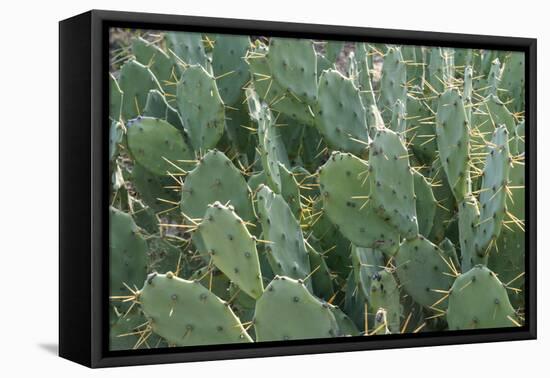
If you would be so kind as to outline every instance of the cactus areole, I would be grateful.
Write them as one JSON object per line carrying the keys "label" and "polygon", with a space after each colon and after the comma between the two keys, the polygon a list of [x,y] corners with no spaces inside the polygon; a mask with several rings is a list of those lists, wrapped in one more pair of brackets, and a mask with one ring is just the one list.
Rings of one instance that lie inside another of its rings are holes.
{"label": "cactus areole", "polygon": [[93,11],[60,22],[60,356],[93,367],[188,361],[524,339],[536,338],[535,111],[536,39],[449,34],[100,11]]}

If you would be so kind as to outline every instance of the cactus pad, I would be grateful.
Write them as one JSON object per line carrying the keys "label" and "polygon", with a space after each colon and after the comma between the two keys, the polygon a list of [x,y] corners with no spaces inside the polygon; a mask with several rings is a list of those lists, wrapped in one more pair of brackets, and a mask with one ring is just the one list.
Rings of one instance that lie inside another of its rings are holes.
{"label": "cactus pad", "polygon": [[222,300],[199,283],[181,279],[169,272],[164,275],[153,273],[148,276],[139,294],[139,300],[142,309],[149,321],[153,331],[167,340],[171,344],[179,346],[240,343],[252,342],[252,340],[226,302]]}
{"label": "cactus pad", "polygon": [[141,235],[137,226],[130,215],[115,208],[111,207],[109,211],[110,215],[110,277],[110,295],[128,295],[129,293],[125,285],[131,288],[138,288],[146,274],[147,264],[147,243]]}
{"label": "cactus pad", "polygon": [[397,134],[387,128],[378,131],[374,138],[369,151],[370,179],[373,205],[378,213],[390,222],[400,234],[406,238],[414,238],[418,233],[413,172],[409,164],[408,152],[402,141]]}
{"label": "cactus pad", "polygon": [[[294,217],[290,208],[281,195],[275,193],[263,184],[256,195],[258,211],[258,216],[262,224],[263,236],[268,242],[265,247],[268,259],[273,270],[276,274],[288,276],[297,279],[305,279],[311,272],[308,252],[306,251],[304,239],[299,223]],[[310,280],[305,283],[311,288]]]}
{"label": "cactus pad", "polygon": [[201,66],[194,65],[187,68],[182,74],[177,86],[177,106],[182,117],[193,148],[198,152],[214,148],[222,136],[225,126],[225,107],[219,94],[215,79]]}
{"label": "cactus pad", "polygon": [[232,207],[227,207],[216,201],[213,205],[209,206],[199,227],[200,233],[208,252],[211,256],[213,263],[247,294],[254,298],[258,298],[263,293],[263,284],[255,241],[241,218],[233,211]]}
{"label": "cactus pad", "polygon": [[136,161],[149,171],[157,175],[165,175],[169,172],[173,172],[180,173],[178,167],[183,166],[182,161],[188,160],[192,158],[192,152],[185,142],[181,133],[174,127],[165,121],[157,118],[141,117],[127,122],[127,141],[129,150]]}
{"label": "cactus pad", "polygon": [[258,342],[271,341],[335,337],[339,335],[338,325],[335,318],[328,305],[318,299],[311,294],[303,283],[284,276],[276,276],[266,288],[265,293],[257,300],[254,318],[254,325]]}
{"label": "cactus pad", "polygon": [[397,275],[400,282],[409,295],[418,303],[427,308],[445,309],[447,303],[441,300],[454,282],[452,263],[446,259],[443,251],[424,237],[420,235],[418,238],[405,241],[401,246],[396,256]]}
{"label": "cactus pad", "polygon": [[360,155],[366,148],[369,142],[369,138],[368,129],[366,121],[366,111],[361,101],[359,89],[356,88],[352,80],[345,77],[336,70],[330,70],[322,73],[319,80],[319,96],[317,104],[315,108],[316,118],[316,126],[331,148]]}
{"label": "cactus pad", "polygon": [[463,101],[458,91],[450,89],[440,96],[436,117],[436,131],[437,143],[440,155],[440,159],[446,174],[449,185],[457,202],[461,201],[471,189],[469,162],[469,138],[469,123],[467,119]]}
{"label": "cactus pad", "polygon": [[337,226],[341,233],[353,243],[358,246],[369,248],[377,248],[390,255],[398,249],[399,237],[394,228],[381,218],[375,211],[372,204],[368,163],[350,154],[334,152],[319,172],[319,180],[324,210],[332,223]]}
{"label": "cactus pad", "polygon": [[447,311],[447,320],[450,330],[457,330],[490,328],[513,327],[518,324],[514,311],[510,303],[505,287],[491,270],[481,265],[476,265],[472,269],[458,277],[452,286],[449,298],[449,303]]}

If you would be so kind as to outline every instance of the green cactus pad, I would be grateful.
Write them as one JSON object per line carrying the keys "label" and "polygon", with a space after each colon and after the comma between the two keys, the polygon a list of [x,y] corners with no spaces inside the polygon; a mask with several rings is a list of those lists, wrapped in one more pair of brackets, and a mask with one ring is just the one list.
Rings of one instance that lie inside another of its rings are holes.
{"label": "green cactus pad", "polygon": [[202,34],[198,33],[182,32],[169,32],[165,34],[166,44],[171,53],[178,57],[174,59],[177,64],[182,64],[193,65],[197,64],[207,68],[207,60],[202,39]]}
{"label": "green cactus pad", "polygon": [[447,304],[446,300],[441,301],[445,294],[444,292],[449,290],[454,281],[452,264],[446,259],[443,251],[424,237],[420,235],[418,238],[405,241],[400,247],[395,260],[397,275],[401,284],[408,294],[418,303],[427,308],[445,309]]}
{"label": "green cactus pad", "polygon": [[213,73],[216,78],[217,85],[222,99],[225,104],[231,106],[238,104],[242,93],[242,88],[250,78],[248,67],[244,59],[250,46],[250,40],[248,36],[243,36],[219,34],[214,36],[215,42],[214,48],[212,52],[212,65]]}
{"label": "green cactus pad", "polygon": [[429,235],[434,223],[437,206],[437,202],[434,196],[431,185],[421,173],[415,170],[414,173],[414,187],[416,199],[416,209],[418,220],[419,233],[422,235]]}
{"label": "green cactus pad", "polygon": [[465,272],[472,268],[474,265],[481,264],[486,265],[487,261],[487,256],[482,253],[478,253],[477,236],[479,234],[480,224],[480,215],[479,204],[476,197],[470,195],[460,202],[458,204],[458,218],[459,236],[460,250],[461,248],[462,271]]}
{"label": "green cactus pad", "polygon": [[361,101],[359,89],[356,88],[352,80],[345,77],[336,70],[330,70],[322,73],[319,80],[319,88],[318,101],[315,107],[316,119],[316,126],[325,139],[327,143],[331,148],[360,155],[365,151],[369,142],[369,138],[368,129],[366,121],[366,111]]}
{"label": "green cactus pad", "polygon": [[387,128],[378,131],[374,138],[369,150],[370,178],[373,205],[378,213],[390,222],[404,238],[414,238],[418,233],[413,172],[409,164],[408,153],[407,149],[397,134]]}
{"label": "green cactus pad", "polygon": [[525,52],[510,52],[506,58],[504,67],[501,78],[501,88],[505,90],[504,98],[507,103],[511,101],[510,109],[514,112],[519,112],[524,110],[525,104],[524,94],[525,90]]}
{"label": "green cactus pad", "polygon": [[139,291],[139,302],[144,313],[149,320],[153,331],[164,338],[170,343],[179,346],[212,345],[253,342],[252,340],[226,302],[222,300],[199,283],[180,279],[169,272],[165,275],[153,273],[146,278],[143,288]]}
{"label": "green cactus pad", "polygon": [[225,107],[219,94],[215,79],[201,66],[194,65],[189,67],[182,73],[181,78],[177,85],[177,106],[182,117],[193,148],[198,152],[214,148],[222,136],[225,128]]}
{"label": "green cactus pad", "polygon": [[281,192],[281,177],[279,161],[279,157],[283,155],[284,145],[282,145],[280,138],[277,137],[277,132],[275,129],[271,113],[267,107],[263,107],[262,115],[258,119],[258,144],[260,147],[261,161],[268,185],[275,191],[279,193]]}
{"label": "green cactus pad", "polygon": [[281,163],[286,166],[290,166],[285,146],[278,130],[277,129],[271,112],[265,104],[261,103],[257,95],[252,90],[247,91],[249,111],[250,115],[258,123],[258,144],[260,148],[261,157],[261,161],[268,184],[275,192],[281,193],[282,180],[279,165]]}
{"label": "green cactus pad", "polygon": [[271,38],[266,59],[272,73],[272,79],[288,92],[303,102],[313,104],[317,98],[317,72],[316,55],[313,46],[313,41],[305,39],[275,38]]}
{"label": "green cactus pad", "polygon": [[254,298],[258,298],[263,292],[263,286],[255,240],[248,230],[242,219],[236,214],[231,206],[227,207],[216,201],[213,205],[209,206],[199,227],[200,234],[215,266],[219,269],[246,293]]}
{"label": "green cactus pad", "polygon": [[[511,287],[523,289],[525,279],[522,275],[525,271],[526,236],[525,231],[525,166],[515,162],[510,169],[509,179],[512,195],[506,198],[506,203],[507,211],[517,219],[517,222],[509,222],[502,229],[496,242],[496,246],[491,252],[489,256],[488,267],[496,273],[502,282],[509,283]],[[509,291],[509,297],[514,307],[524,307],[524,295],[523,291]]]}
{"label": "green cactus pad", "polygon": [[[299,224],[288,205],[280,195],[273,192],[265,185],[260,187],[256,195],[258,211],[258,216],[262,224],[263,238],[268,242],[265,247],[268,259],[273,270],[276,274],[288,276],[297,279],[305,279],[311,272],[308,252],[306,250],[302,232]],[[310,288],[311,286],[309,279],[305,284]]]}
{"label": "green cactus pad", "polygon": [[370,248],[363,248],[355,246],[352,246],[351,255],[351,261],[356,282],[357,282],[365,298],[368,298],[370,294],[370,289],[373,275],[385,267],[383,254],[378,250]]}
{"label": "green cactus pad", "polygon": [[504,125],[496,129],[487,150],[488,154],[486,158],[480,195],[480,223],[476,241],[477,245],[476,252],[484,255],[488,254],[487,248],[490,244],[491,240],[495,240],[500,233],[506,210],[506,205],[507,191],[511,161],[508,140],[508,131]]}
{"label": "green cactus pad", "polygon": [[109,210],[110,218],[110,237],[109,241],[110,249],[109,257],[110,275],[110,295],[129,295],[129,291],[124,284],[131,288],[138,288],[147,273],[147,243],[141,235],[138,228],[130,214],[121,211],[111,206]]}
{"label": "green cactus pad", "polygon": [[486,79],[483,83],[484,87],[483,91],[485,96],[496,95],[500,84],[501,70],[501,64],[498,58],[497,58],[491,63],[491,67],[488,75]]}
{"label": "green cactus pad", "polygon": [[518,324],[514,310],[511,305],[505,287],[491,270],[484,266],[480,265],[476,265],[472,269],[458,277],[453,284],[449,298],[449,302],[447,312],[447,320],[450,330],[480,329],[488,328],[514,327]]}
{"label": "green cactus pad", "polygon": [[252,221],[254,218],[249,190],[245,180],[241,173],[233,164],[222,152],[215,150],[211,150],[198,162],[196,167],[187,175],[182,188],[181,201],[181,211],[189,217],[195,219],[201,219],[204,215],[209,205],[217,201],[224,204],[230,204],[238,215],[246,221]]}
{"label": "green cactus pad", "polygon": [[260,342],[267,341],[292,340],[335,337],[339,336],[339,329],[335,318],[328,305],[313,296],[302,282],[287,277],[276,276],[266,288],[263,295],[257,300],[254,318],[254,325],[256,333],[256,341]]}
{"label": "green cactus pad", "polygon": [[376,105],[376,98],[373,87],[371,73],[372,66],[369,58],[367,45],[364,43],[362,43],[357,46],[357,57],[359,68],[358,78],[357,79],[361,92],[363,103],[367,109],[371,106]]}
{"label": "green cactus pad", "polygon": [[154,75],[149,68],[140,63],[135,60],[130,60],[123,65],[120,71],[118,82],[120,88],[124,94],[122,98],[121,113],[121,117],[125,120],[129,120],[141,115],[145,107],[148,94],[151,89],[160,89],[160,85]]}
{"label": "green cactus pad", "polygon": [[437,94],[441,93],[445,90],[444,77],[444,59],[442,55],[441,47],[433,47],[429,49],[428,57],[429,63],[427,67],[427,77],[429,84]]}
{"label": "green cactus pad", "polygon": [[439,99],[436,117],[436,131],[437,143],[440,155],[440,159],[446,174],[447,180],[457,202],[461,201],[470,190],[471,185],[469,163],[470,144],[469,129],[469,123],[467,119],[462,97],[457,90],[450,89],[441,95]]}
{"label": "green cactus pad", "polygon": [[267,60],[267,56],[268,48],[262,44],[257,44],[247,58],[252,80],[254,84],[254,88],[263,101],[269,104],[273,109],[282,113],[294,119],[309,125],[314,124],[314,116],[309,106],[288,92],[275,80]]}
{"label": "green cactus pad", "polygon": [[370,248],[377,248],[390,255],[397,250],[399,239],[397,232],[375,212],[372,203],[368,162],[362,160],[350,154],[334,152],[319,172],[319,180],[324,210],[332,223],[337,226],[340,232],[353,243],[358,246]]}
{"label": "green cactus pad", "polygon": [[127,142],[130,152],[136,161],[149,171],[157,175],[165,175],[169,172],[181,173],[177,167],[184,167],[182,162],[193,158],[192,152],[185,142],[181,133],[174,127],[167,122],[158,118],[140,117],[127,122]]}
{"label": "green cactus pad", "polygon": [[387,313],[387,321],[388,327],[391,333],[400,333],[400,324],[402,312],[400,301],[399,287],[392,273],[387,269],[383,269],[373,275],[371,283],[369,298],[369,314],[376,314],[382,307]]}
{"label": "green cactus pad", "polygon": [[382,75],[380,81],[380,96],[378,103],[384,117],[385,122],[389,122],[391,118],[392,110],[398,99],[405,105],[407,100],[407,66],[403,58],[400,47],[390,47],[384,57],[384,61],[382,69]]}

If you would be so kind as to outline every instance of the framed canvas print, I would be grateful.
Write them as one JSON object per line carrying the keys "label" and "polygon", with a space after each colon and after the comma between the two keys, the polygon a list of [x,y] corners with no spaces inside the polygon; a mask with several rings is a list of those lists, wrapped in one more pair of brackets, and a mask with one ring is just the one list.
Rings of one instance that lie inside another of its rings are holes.
{"label": "framed canvas print", "polygon": [[92,11],[60,22],[60,356],[95,367],[529,339],[536,337],[536,138],[536,40],[518,38],[100,11]]}

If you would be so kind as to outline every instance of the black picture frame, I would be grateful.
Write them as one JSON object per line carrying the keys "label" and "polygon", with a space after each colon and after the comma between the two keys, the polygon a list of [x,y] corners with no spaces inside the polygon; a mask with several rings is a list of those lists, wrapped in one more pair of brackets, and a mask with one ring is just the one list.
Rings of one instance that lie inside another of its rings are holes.
{"label": "black picture frame", "polygon": [[[90,367],[101,367],[289,355],[488,342],[535,339],[537,326],[536,307],[536,100],[537,39],[491,36],[290,23],[93,10],[59,22],[59,166],[60,202],[59,248],[59,356]],[[523,51],[526,55],[525,90],[527,134],[526,141],[526,181],[527,185],[526,232],[526,325],[519,328],[452,331],[437,333],[359,337],[245,344],[112,352],[108,351],[107,301],[108,295],[108,160],[107,156],[108,128],[108,29],[113,26],[136,28],[259,35],[376,42]]]}

